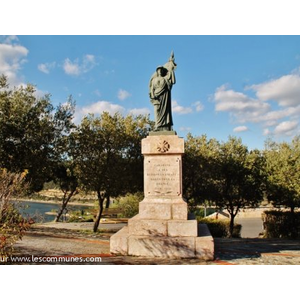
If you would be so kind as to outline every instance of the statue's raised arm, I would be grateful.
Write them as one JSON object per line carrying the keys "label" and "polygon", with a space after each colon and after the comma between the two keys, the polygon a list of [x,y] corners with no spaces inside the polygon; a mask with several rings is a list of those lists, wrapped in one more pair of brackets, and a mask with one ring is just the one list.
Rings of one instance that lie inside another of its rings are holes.
{"label": "statue's raised arm", "polygon": [[172,86],[176,83],[175,74],[176,65],[175,61],[174,52],[172,51],[168,62],[162,66],[158,66],[155,73],[151,77],[149,85],[149,94],[151,101],[154,106],[155,126],[155,131],[173,131],[173,124],[171,106],[171,92]]}

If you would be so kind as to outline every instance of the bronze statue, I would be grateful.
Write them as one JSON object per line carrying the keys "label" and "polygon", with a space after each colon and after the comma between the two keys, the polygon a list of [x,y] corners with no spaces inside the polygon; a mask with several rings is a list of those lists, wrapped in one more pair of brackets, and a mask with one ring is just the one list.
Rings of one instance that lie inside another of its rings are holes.
{"label": "bronze statue", "polygon": [[150,91],[149,92],[151,101],[154,106],[155,126],[155,131],[173,131],[173,124],[171,106],[171,92],[172,86],[176,83],[175,76],[175,72],[176,66],[173,50],[168,62],[163,66],[157,67],[156,72],[152,76],[150,80],[149,87]]}

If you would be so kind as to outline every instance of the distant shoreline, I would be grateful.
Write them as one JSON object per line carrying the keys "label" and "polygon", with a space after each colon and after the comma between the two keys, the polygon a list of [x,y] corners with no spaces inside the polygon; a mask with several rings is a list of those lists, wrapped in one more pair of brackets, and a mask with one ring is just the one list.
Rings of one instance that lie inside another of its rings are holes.
{"label": "distant shoreline", "polygon": [[[61,202],[59,201],[48,200],[50,201],[43,200],[27,199],[26,199],[12,199],[15,201],[29,202],[45,204],[54,204],[61,205]],[[73,202],[69,202],[68,205],[77,206],[86,206],[93,207],[94,205],[93,203],[89,203]]]}

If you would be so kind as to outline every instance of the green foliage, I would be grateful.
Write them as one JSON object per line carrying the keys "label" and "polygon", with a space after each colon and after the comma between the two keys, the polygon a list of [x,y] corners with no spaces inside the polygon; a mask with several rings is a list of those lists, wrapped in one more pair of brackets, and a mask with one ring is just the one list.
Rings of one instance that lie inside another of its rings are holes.
{"label": "green foliage", "polygon": [[227,210],[230,215],[230,230],[233,235],[233,226],[235,217],[241,208],[258,205],[263,198],[264,184],[264,158],[258,150],[248,151],[247,147],[243,145],[241,140],[234,137],[229,137],[228,141],[220,143],[213,139],[208,140],[206,136],[198,137],[193,137],[188,134],[186,145],[186,156],[184,159],[184,177],[183,182],[185,190],[185,194],[189,204],[195,207],[205,201],[215,202],[216,206]]}
{"label": "green foliage", "polygon": [[143,186],[143,159],[142,159],[140,142],[142,138],[146,137],[148,131],[147,127],[150,122],[147,117],[141,116],[134,118],[131,116],[124,117],[117,113],[112,116],[105,111],[99,118],[92,115],[85,117],[79,127],[71,136],[71,154],[77,167],[76,169],[81,185],[87,190],[104,192],[105,196],[117,196],[121,193],[142,190]]}
{"label": "green foliage", "polygon": [[263,172],[264,166],[264,159],[258,150],[256,150],[249,152],[246,146],[242,144],[242,141],[231,136],[226,143],[222,143],[220,150],[220,155],[219,162],[220,166],[218,178],[216,186],[219,195],[216,202],[219,207],[225,207],[230,214],[230,215],[234,216],[238,213],[239,209],[248,206],[256,206],[263,198],[263,192],[264,176]]}
{"label": "green foliage", "polygon": [[230,234],[234,236],[234,219],[240,209],[249,206],[253,207],[258,205],[263,200],[264,182],[264,158],[258,150],[256,150],[249,152],[246,146],[242,144],[241,140],[234,137],[229,137],[229,139],[226,143],[222,143],[220,147],[220,153],[219,162],[220,168],[217,176],[216,187],[217,194],[216,205],[221,208],[225,208],[230,215]]}
{"label": "green foliage", "polygon": [[281,143],[277,143],[270,141],[267,142],[265,153],[266,160],[267,188],[267,197],[275,207],[281,207],[279,206],[289,207],[292,211],[300,205],[300,138],[296,136],[290,144],[285,142]]}
{"label": "green foliage", "polygon": [[25,169],[29,171],[26,179],[30,184],[31,191],[37,191],[42,189],[44,182],[50,180],[53,172],[53,168],[58,160],[60,160],[64,154],[64,148],[68,134],[73,127],[72,119],[74,111],[74,102],[71,97],[65,105],[61,105],[55,110],[50,101],[50,95],[46,95],[40,98],[36,97],[36,91],[35,87],[31,85],[16,87],[12,89],[8,85],[6,76],[2,76],[0,82],[0,165],[10,171],[20,173]]}
{"label": "green foliage", "polygon": [[130,192],[134,193],[143,189],[143,159],[141,153],[141,139],[146,137],[151,123],[147,117],[143,116],[139,116],[135,117],[131,116],[124,117],[117,113],[113,116],[105,111],[101,116],[97,117],[90,115],[86,116],[82,121],[77,130],[73,132],[70,138],[71,142],[71,155],[75,164],[75,173],[81,186],[88,191],[93,191],[97,193],[99,204],[99,211],[96,218],[94,230],[96,231],[99,224],[103,208],[103,204],[105,199],[108,207],[110,197],[117,197]]}
{"label": "green foliage", "polygon": [[116,199],[117,203],[116,206],[121,209],[122,213],[119,216],[119,217],[130,218],[138,214],[139,210],[139,204],[143,199],[143,193],[137,193],[133,194],[128,194],[122,197],[118,197],[120,198]]}
{"label": "green foliage", "polygon": [[264,237],[269,238],[300,238],[300,212],[274,211],[265,211],[262,217],[265,231],[264,232]]}
{"label": "green foliage", "polygon": [[242,226],[239,224],[234,224],[234,226],[232,234],[230,232],[230,221],[226,220],[219,220],[215,219],[205,218],[198,217],[197,219],[199,223],[203,223],[207,225],[213,237],[224,238],[229,237],[240,238],[241,236],[241,230]]}
{"label": "green foliage", "polygon": [[26,172],[19,174],[10,173],[5,169],[0,169],[0,256],[8,256],[12,254],[14,245],[19,239],[21,239],[25,232],[30,226],[29,221],[22,217],[17,208],[15,204],[11,202],[11,197],[22,193],[25,187],[23,184]]}
{"label": "green foliage", "polygon": [[218,163],[219,143],[214,139],[208,140],[206,136],[194,137],[190,134],[188,134],[185,144],[185,154],[183,158],[183,184],[184,196],[188,202],[190,210],[195,209],[197,205],[204,203],[205,200],[215,199],[215,176],[217,173]]}

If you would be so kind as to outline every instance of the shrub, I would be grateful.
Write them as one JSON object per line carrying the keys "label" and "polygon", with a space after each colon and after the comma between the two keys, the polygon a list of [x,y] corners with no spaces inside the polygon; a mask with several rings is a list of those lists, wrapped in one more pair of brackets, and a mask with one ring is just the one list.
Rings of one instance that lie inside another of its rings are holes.
{"label": "shrub", "polygon": [[269,238],[296,238],[300,237],[300,212],[278,211],[265,211],[262,216],[264,227],[264,237]]}
{"label": "shrub", "polygon": [[117,205],[122,211],[122,213],[118,215],[120,216],[118,217],[130,218],[138,214],[139,210],[139,202],[142,201],[143,197],[143,193],[137,193],[133,194],[128,194],[123,197],[118,198],[117,201]]}
{"label": "shrub", "polygon": [[[197,219],[199,223],[202,223],[207,224],[212,236],[222,238],[231,236],[230,235],[230,221],[228,220],[219,220],[215,219],[205,218],[198,217]],[[239,224],[234,224],[234,228],[232,237],[236,238],[240,238],[241,236],[241,230],[242,226]]]}
{"label": "shrub", "polygon": [[0,256],[7,256],[12,255],[13,249],[15,243],[22,238],[25,232],[29,228],[30,224],[25,218],[23,218],[17,209],[14,204],[9,203],[4,210],[1,211],[0,216]]}
{"label": "shrub", "polygon": [[23,182],[27,172],[20,174],[11,173],[4,169],[0,169],[0,256],[7,256],[12,255],[13,249],[14,244],[20,239],[21,239],[25,232],[30,226],[30,222],[23,217],[18,210],[16,204],[11,201],[11,197],[18,195],[23,191],[24,187]]}

